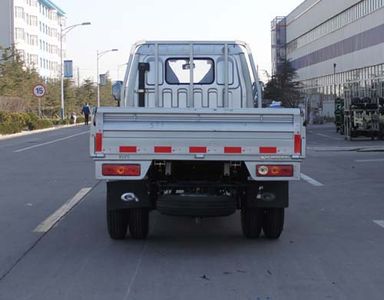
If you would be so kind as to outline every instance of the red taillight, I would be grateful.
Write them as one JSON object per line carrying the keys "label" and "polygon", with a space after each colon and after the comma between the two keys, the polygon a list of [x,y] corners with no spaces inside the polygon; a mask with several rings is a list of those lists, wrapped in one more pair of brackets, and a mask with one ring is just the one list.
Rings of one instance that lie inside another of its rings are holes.
{"label": "red taillight", "polygon": [[102,175],[107,176],[140,176],[141,172],[141,168],[140,165],[135,164],[131,165],[109,164],[103,164],[102,167]]}
{"label": "red taillight", "polygon": [[102,152],[102,133],[96,133],[95,138],[95,152]]}
{"label": "red taillight", "polygon": [[288,177],[293,176],[293,166],[291,165],[257,165],[256,168],[256,172],[257,176],[268,177]]}
{"label": "red taillight", "polygon": [[294,137],[294,153],[297,154],[301,154],[302,152],[302,144],[301,135],[299,134],[295,134]]}

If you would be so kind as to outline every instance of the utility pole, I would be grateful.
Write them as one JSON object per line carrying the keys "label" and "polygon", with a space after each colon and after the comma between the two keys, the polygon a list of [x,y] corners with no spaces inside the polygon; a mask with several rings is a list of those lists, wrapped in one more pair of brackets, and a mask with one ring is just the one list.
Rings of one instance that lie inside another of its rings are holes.
{"label": "utility pole", "polygon": [[76,27],[80,26],[91,25],[91,23],[89,22],[85,22],[77,24],[76,24],[63,28],[63,25],[60,20],[60,83],[61,105],[60,112],[60,116],[63,121],[64,117],[64,80],[63,59],[63,39],[66,34],[70,31]]}
{"label": "utility pole", "polygon": [[99,52],[99,50],[97,50],[97,107],[100,107],[100,86],[99,69],[99,61],[101,57],[109,52],[114,52],[119,50],[117,49],[108,49],[110,50],[106,50]]}
{"label": "utility pole", "polygon": [[80,87],[80,74],[79,67],[77,67],[77,86]]}

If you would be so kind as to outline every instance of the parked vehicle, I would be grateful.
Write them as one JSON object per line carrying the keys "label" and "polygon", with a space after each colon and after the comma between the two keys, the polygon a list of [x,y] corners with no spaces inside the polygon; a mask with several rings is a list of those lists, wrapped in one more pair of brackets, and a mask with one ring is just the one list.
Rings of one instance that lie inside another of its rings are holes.
{"label": "parked vehicle", "polygon": [[289,201],[288,182],[300,179],[300,164],[305,156],[305,130],[299,109],[273,108],[262,108],[261,89],[253,58],[247,44],[240,42],[199,42],[189,41],[171,42],[149,41],[136,44],[132,48],[124,81],[114,84],[113,93],[120,107],[101,107],[97,110],[91,129],[90,152],[96,163],[96,177],[107,181],[107,220],[109,235],[114,239],[125,239],[128,227],[132,238],[141,239],[148,237],[150,211],[156,210],[163,214],[174,216],[185,216],[197,218],[227,216],[241,210],[242,233],[248,238],[258,238],[262,230],[267,238],[277,239],[283,230],[284,211]]}
{"label": "parked vehicle", "polygon": [[379,108],[378,99],[366,97],[362,98],[355,97],[351,99],[345,99],[347,100],[346,104],[344,108],[344,128],[345,138],[349,140],[356,137],[364,136],[369,137],[373,139],[380,136],[380,127]]}

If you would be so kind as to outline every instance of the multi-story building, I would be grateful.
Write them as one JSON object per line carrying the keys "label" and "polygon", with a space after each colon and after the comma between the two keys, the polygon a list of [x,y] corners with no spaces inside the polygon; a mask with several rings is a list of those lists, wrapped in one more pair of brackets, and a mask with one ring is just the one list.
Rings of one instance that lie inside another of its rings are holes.
{"label": "multi-story building", "polygon": [[57,78],[60,74],[60,26],[65,24],[65,12],[49,0],[0,0],[0,46],[6,48],[14,45],[27,66],[35,68],[43,78]]}
{"label": "multi-story building", "polygon": [[[278,70],[278,63],[285,59],[290,61],[297,72],[298,78],[303,84],[303,88],[308,100],[314,99],[323,103],[322,110],[327,110],[326,102],[332,102],[335,97],[372,97],[377,96],[384,97],[384,0],[345,0],[341,1],[327,0],[306,0],[285,17],[279,17],[272,21],[272,62],[274,71]],[[332,115],[332,105],[328,105],[328,112],[323,114]],[[283,32],[284,38],[279,37]],[[285,49],[279,51],[275,49]]]}

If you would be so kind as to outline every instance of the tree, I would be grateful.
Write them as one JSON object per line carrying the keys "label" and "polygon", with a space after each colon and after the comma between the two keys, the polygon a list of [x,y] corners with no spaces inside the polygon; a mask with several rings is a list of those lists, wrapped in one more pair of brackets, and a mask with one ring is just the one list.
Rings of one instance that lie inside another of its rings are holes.
{"label": "tree", "polygon": [[112,84],[111,80],[108,76],[108,74],[107,72],[106,84],[100,87],[100,98],[101,106],[116,106],[116,104],[117,104],[112,95]]}
{"label": "tree", "polygon": [[298,81],[294,81],[297,77],[296,71],[288,60],[285,60],[280,66],[277,73],[271,77],[272,78],[268,81],[264,90],[264,98],[279,101],[281,101],[283,107],[298,107],[300,100],[300,93],[301,83]]}
{"label": "tree", "polygon": [[15,47],[11,47],[9,48],[1,48],[2,53],[2,57],[0,61],[0,96],[6,97],[9,99],[14,99],[18,101],[23,100],[25,104],[22,110],[25,111],[37,111],[37,102],[32,94],[33,86],[37,83],[42,81],[35,69],[26,67],[21,57]]}
{"label": "tree", "polygon": [[[41,98],[42,112],[44,116],[53,117],[59,117],[61,102],[60,92],[61,88],[60,79],[56,78],[43,80],[34,68],[30,68],[26,66],[18,52],[14,47],[6,48],[0,48],[0,110],[19,112],[38,112],[38,102],[32,93],[33,86],[39,83],[44,83],[47,89],[45,96]],[[89,79],[84,80],[81,86],[77,87],[69,80],[64,80],[65,111],[67,116],[72,112],[80,114],[83,104],[86,102],[93,106],[97,106],[96,93],[96,84]],[[107,77],[106,86],[100,86],[101,106],[116,106],[116,101],[112,99],[111,90],[111,80]]]}

